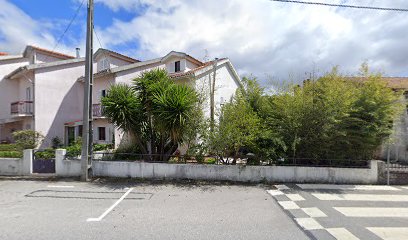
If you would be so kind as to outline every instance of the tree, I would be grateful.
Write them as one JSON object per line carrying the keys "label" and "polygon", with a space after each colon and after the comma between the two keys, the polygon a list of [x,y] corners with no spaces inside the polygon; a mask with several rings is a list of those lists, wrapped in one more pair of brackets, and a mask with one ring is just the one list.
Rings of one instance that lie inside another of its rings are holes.
{"label": "tree", "polygon": [[102,100],[102,104],[104,108],[104,113],[114,125],[126,132],[130,133],[143,154],[159,154],[161,159],[166,159],[166,156],[172,154],[185,139],[186,131],[187,127],[191,124],[194,118],[194,112],[197,101],[197,95],[194,89],[188,86],[175,84],[170,78],[165,70],[158,69],[145,72],[140,77],[133,80],[133,85],[129,86],[124,84],[113,85],[109,90],[107,95]]}

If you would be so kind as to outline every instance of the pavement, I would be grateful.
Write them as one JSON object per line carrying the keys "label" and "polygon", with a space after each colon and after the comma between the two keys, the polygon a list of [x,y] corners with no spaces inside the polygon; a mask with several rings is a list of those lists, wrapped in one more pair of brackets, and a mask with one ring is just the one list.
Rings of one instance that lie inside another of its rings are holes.
{"label": "pavement", "polygon": [[287,239],[294,240],[310,238],[310,233],[300,228],[287,211],[281,208],[275,197],[270,195],[267,190],[277,190],[270,186],[245,186],[224,184],[162,183],[107,181],[82,182],[61,180],[49,181],[35,181],[2,179],[0,183],[0,239],[12,240],[17,239],[128,239],[209,239],[213,240],[224,239],[277,239],[282,240]]}
{"label": "pavement", "polygon": [[336,185],[314,184],[281,184],[270,190],[268,192],[288,215],[313,239],[322,239],[326,240],[337,239],[344,239],[353,240],[357,239],[366,240],[408,240],[408,186],[380,186]]}

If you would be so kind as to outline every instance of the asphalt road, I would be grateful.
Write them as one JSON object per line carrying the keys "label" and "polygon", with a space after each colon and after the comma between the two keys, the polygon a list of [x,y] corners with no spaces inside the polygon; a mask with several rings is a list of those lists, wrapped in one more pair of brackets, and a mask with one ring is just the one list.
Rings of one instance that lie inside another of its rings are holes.
{"label": "asphalt road", "polygon": [[289,240],[309,239],[307,233],[297,226],[295,222],[279,205],[271,195],[266,192],[267,188],[260,186],[237,186],[223,185],[167,184],[95,182],[91,183],[74,182],[20,181],[0,180],[0,238],[9,240],[18,239],[121,239],[209,239],[214,240],[237,239],[270,239]]}

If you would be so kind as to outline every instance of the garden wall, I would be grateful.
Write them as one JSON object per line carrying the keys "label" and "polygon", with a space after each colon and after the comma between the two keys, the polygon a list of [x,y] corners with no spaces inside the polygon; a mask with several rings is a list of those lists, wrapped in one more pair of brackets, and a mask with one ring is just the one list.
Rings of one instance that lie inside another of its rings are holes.
{"label": "garden wall", "polygon": [[32,170],[32,157],[33,151],[31,150],[24,150],[23,157],[24,158],[0,158],[0,175],[20,176],[27,175],[31,174]]}
{"label": "garden wall", "polygon": [[212,165],[190,164],[172,164],[137,162],[94,161],[92,169],[94,176],[107,177],[135,178],[158,179],[189,179],[198,180],[221,181],[254,182],[260,182],[264,181],[273,182],[319,183],[352,184],[376,184],[378,181],[378,174],[380,161],[372,161],[369,168],[342,168],[320,167],[279,166],[249,166],[227,165]]}

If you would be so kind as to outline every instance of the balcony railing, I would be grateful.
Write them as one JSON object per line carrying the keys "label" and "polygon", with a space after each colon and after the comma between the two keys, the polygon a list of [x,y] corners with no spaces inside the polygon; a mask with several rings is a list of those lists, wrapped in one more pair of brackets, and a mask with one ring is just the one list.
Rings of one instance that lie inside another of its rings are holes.
{"label": "balcony railing", "polygon": [[93,104],[92,108],[93,116],[94,117],[103,117],[103,108],[101,104]]}
{"label": "balcony railing", "polygon": [[33,101],[17,101],[19,102],[14,102],[10,104],[11,114],[14,115],[32,115],[33,113]]}

